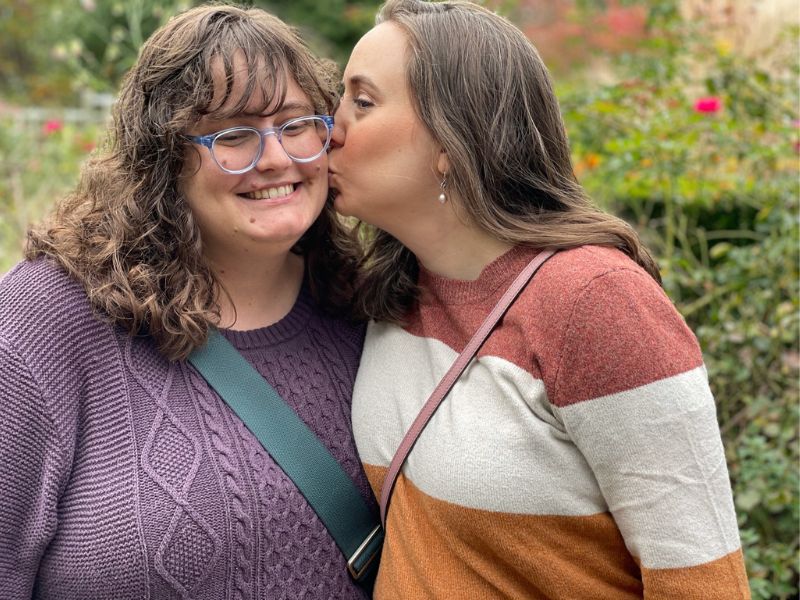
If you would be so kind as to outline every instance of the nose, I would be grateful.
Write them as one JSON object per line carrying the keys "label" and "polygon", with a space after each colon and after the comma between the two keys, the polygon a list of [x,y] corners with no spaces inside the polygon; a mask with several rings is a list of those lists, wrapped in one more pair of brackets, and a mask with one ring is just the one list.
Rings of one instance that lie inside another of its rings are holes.
{"label": "nose", "polygon": [[330,149],[335,149],[341,147],[344,143],[344,128],[345,116],[341,104],[338,105],[334,113],[334,125],[331,134]]}
{"label": "nose", "polygon": [[253,168],[261,171],[286,169],[294,162],[288,155],[279,141],[276,133],[272,132],[263,136],[263,145],[261,155]]}

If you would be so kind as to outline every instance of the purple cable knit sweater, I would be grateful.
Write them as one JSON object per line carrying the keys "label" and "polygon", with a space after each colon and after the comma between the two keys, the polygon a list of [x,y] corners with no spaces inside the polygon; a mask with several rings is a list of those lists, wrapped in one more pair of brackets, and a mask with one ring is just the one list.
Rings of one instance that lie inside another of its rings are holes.
{"label": "purple cable knit sweater", "polygon": [[[22,263],[0,280],[0,599],[123,600],[190,598],[194,600],[273,599],[287,598],[346,599],[366,596],[350,581],[341,552],[302,495],[222,400],[188,364],[166,362],[148,338],[133,338],[94,317],[81,287],[46,260]],[[375,503],[360,465],[351,434],[350,401],[364,330],[321,315],[304,289],[290,313],[275,325],[254,331],[226,332],[226,336],[280,393],[337,458],[372,507]]]}

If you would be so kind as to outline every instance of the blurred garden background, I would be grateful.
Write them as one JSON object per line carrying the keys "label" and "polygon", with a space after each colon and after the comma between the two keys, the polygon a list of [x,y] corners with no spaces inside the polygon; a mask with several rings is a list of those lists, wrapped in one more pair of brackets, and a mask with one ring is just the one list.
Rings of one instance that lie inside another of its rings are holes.
{"label": "blurred garden background", "polygon": [[[717,401],[753,598],[798,598],[800,365],[798,338],[800,331],[800,100],[798,96],[800,3],[793,0],[488,0],[484,3],[509,17],[534,41],[554,75],[571,141],[577,175],[596,200],[634,224],[654,251],[663,272],[666,289],[699,338]],[[140,43],[173,13],[192,4],[192,0],[3,0],[0,10],[0,275],[21,259],[26,229],[46,214],[57,199],[74,185],[82,160],[102,147],[104,124],[121,77],[134,60]],[[300,28],[314,49],[343,65],[354,42],[371,26],[378,2],[363,0],[279,0],[258,3]]]}

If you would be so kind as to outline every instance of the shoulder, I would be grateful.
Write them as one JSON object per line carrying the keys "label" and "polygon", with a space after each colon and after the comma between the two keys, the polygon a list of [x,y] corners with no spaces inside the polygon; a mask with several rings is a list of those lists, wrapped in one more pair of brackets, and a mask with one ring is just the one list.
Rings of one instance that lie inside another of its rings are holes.
{"label": "shoulder", "polygon": [[560,405],[613,393],[673,377],[702,368],[703,358],[696,338],[658,283],[646,272],[620,251],[608,248],[588,246],[558,253],[549,260],[524,292],[525,300],[523,317],[537,333],[545,377],[553,403]]}
{"label": "shoulder", "polygon": [[0,382],[0,397],[18,397],[17,410],[24,408],[52,421],[65,448],[73,444],[86,403],[100,400],[96,406],[109,405],[106,398],[124,388],[120,376],[124,371],[120,339],[124,334],[95,314],[81,284],[73,279],[54,262],[47,258],[20,263],[0,280],[0,370],[7,369],[19,373],[15,382],[7,378]]}
{"label": "shoulder", "polygon": [[626,255],[617,249],[597,246],[584,246],[558,252],[544,264],[534,278],[523,291],[512,310],[537,323],[547,322],[548,336],[553,337],[559,330],[563,335],[571,328],[596,325],[614,320],[625,314],[652,312],[669,316],[669,320],[683,320],[659,284],[642,268]]}
{"label": "shoulder", "polygon": [[83,302],[88,308],[88,301],[81,285],[67,274],[63,269],[50,259],[40,258],[19,263],[0,279],[0,320],[6,322],[25,312],[33,311],[38,315],[58,306]]}
{"label": "shoulder", "polygon": [[48,448],[67,448],[59,445],[74,431],[78,408],[78,396],[84,379],[82,372],[90,362],[82,349],[87,341],[98,338],[84,324],[95,321],[83,288],[52,261],[45,259],[20,262],[0,280],[0,370],[3,374],[0,389],[3,418],[18,423],[17,435],[43,435]]}
{"label": "shoulder", "polygon": [[540,271],[521,294],[518,309],[566,326],[580,322],[606,321],[626,312],[648,310],[666,314],[681,321],[676,309],[659,284],[642,268],[626,255],[617,249],[594,246],[586,246],[558,252],[541,267]]}
{"label": "shoulder", "polygon": [[110,346],[116,345],[114,329],[95,313],[81,284],[73,279],[50,259],[36,259],[18,264],[0,280],[0,334],[9,348],[14,348],[33,372],[43,376],[58,378],[68,372],[74,374],[83,372],[101,356],[108,356]]}
{"label": "shoulder", "polygon": [[7,337],[16,337],[27,332],[31,335],[39,333],[53,334],[69,326],[84,326],[98,321],[82,286],[50,259],[37,259],[20,263],[4,276],[0,281],[0,331]]}
{"label": "shoulder", "polygon": [[561,298],[576,298],[597,287],[617,285],[643,291],[656,292],[659,296],[666,298],[659,284],[640,266],[618,249],[598,246],[584,246],[557,252],[542,268],[535,281],[541,288],[540,293],[557,295]]}

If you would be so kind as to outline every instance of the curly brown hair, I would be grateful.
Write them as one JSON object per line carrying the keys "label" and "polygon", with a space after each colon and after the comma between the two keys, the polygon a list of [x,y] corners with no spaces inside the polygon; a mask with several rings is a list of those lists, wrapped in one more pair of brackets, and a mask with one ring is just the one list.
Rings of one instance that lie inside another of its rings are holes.
{"label": "curly brown hair", "polygon": [[[417,115],[449,159],[448,184],[460,215],[504,243],[536,247],[569,248],[587,244],[611,245],[625,252],[659,282],[661,278],[656,263],[631,226],[619,218],[601,211],[587,195],[574,175],[566,132],[548,72],[533,44],[508,20],[474,3],[463,1],[388,0],[381,8],[376,21],[394,23],[405,32],[411,51],[407,66],[407,80]],[[356,298],[361,311],[371,318],[401,322],[418,298],[416,257],[393,236],[363,223],[359,226],[368,245],[363,280]]]}
{"label": "curly brown hair", "polygon": [[[91,303],[107,319],[134,334],[148,333],[169,360],[182,360],[205,342],[209,328],[218,322],[221,287],[203,259],[201,235],[178,183],[188,151],[198,151],[187,143],[183,134],[202,117],[224,118],[242,110],[256,89],[263,91],[264,109],[284,97],[287,78],[293,76],[320,113],[330,114],[336,100],[337,70],[334,63],[315,58],[293,28],[261,9],[209,4],[180,13],[152,35],[142,47],[138,61],[126,75],[113,111],[113,118],[103,150],[84,165],[77,188],[61,201],[47,224],[28,233],[27,258],[50,256],[83,285]],[[348,314],[359,247],[348,228],[344,227],[328,202],[317,220],[292,250],[305,256],[308,281],[315,300],[331,314]],[[231,94],[233,54],[243,55],[247,68],[246,90],[238,100],[225,104]],[[229,84],[224,98],[214,100],[213,63],[222,63]]]}

